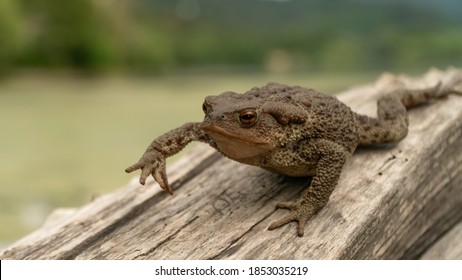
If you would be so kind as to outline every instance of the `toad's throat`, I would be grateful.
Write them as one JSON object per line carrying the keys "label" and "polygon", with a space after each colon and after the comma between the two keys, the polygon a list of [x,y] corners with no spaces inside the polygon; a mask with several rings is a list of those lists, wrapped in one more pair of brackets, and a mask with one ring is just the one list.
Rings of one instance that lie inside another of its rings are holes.
{"label": "toad's throat", "polygon": [[258,139],[251,138],[243,135],[239,135],[231,133],[213,124],[205,124],[202,128],[206,133],[212,137],[221,152],[229,157],[237,160],[252,157],[266,153],[274,148],[270,142],[265,141]]}

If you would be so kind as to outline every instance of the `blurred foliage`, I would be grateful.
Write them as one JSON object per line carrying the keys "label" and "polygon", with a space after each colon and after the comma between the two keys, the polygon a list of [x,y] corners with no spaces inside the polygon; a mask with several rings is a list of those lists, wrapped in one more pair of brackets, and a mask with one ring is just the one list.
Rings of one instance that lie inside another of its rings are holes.
{"label": "blurred foliage", "polygon": [[74,68],[92,71],[102,71],[122,69],[153,72],[166,71],[182,67],[215,65],[263,67],[274,64],[272,60],[284,57],[287,70],[362,70],[381,68],[426,67],[433,66],[460,65],[462,61],[462,3],[458,0],[427,1],[367,0],[346,1],[342,0],[315,0],[311,1],[291,0],[241,0],[225,1],[203,0],[74,0],[70,1],[52,0],[0,0],[0,71],[6,72],[18,68],[40,67],[53,68]]}

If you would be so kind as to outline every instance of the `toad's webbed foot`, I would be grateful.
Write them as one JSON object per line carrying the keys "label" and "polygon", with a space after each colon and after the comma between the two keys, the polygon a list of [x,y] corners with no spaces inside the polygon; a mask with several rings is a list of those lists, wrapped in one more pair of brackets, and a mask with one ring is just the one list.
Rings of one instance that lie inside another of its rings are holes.
{"label": "toad's webbed foot", "polygon": [[295,201],[282,202],[277,204],[276,207],[279,208],[289,209],[291,211],[287,215],[280,219],[272,223],[268,228],[268,230],[273,230],[282,226],[290,222],[294,221],[298,222],[298,236],[302,237],[304,234],[304,229],[307,221],[319,211],[322,207],[318,208],[312,205],[303,203],[303,200],[299,199]]}

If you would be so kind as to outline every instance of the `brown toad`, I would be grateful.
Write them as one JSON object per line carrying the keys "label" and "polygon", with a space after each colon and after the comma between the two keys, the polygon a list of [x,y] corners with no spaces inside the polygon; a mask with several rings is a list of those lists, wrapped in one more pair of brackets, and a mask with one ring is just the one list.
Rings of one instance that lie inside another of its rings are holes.
{"label": "brown toad", "polygon": [[326,204],[339,179],[343,165],[359,145],[398,142],[407,135],[408,123],[406,108],[426,102],[430,99],[446,96],[450,91],[441,89],[440,84],[430,88],[419,90],[397,89],[378,100],[378,119],[355,113],[347,106],[333,97],[308,88],[271,83],[263,87],[254,88],[243,94],[228,92],[215,96],[207,96],[203,105],[205,117],[203,122],[189,123],[170,131],[154,140],[137,163],[126,169],[126,173],[141,169],[140,183],[144,184],[148,176],[152,174],[161,187],[172,195],[172,190],[167,181],[165,159],[178,152],[192,141],[201,141],[209,144],[226,156],[239,162],[262,167],[268,170],[290,176],[313,176],[310,186],[305,189],[297,200],[277,204],[277,208],[285,208],[291,210],[286,216],[270,225],[268,230],[272,230],[292,221],[298,221],[298,235],[303,236],[305,223]]}

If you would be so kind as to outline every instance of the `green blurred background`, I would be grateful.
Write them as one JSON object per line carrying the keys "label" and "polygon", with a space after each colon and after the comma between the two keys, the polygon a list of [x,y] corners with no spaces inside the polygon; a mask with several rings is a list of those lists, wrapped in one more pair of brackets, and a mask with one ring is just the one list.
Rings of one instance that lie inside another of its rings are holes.
{"label": "green blurred background", "polygon": [[52,209],[59,207],[78,207],[89,201],[92,195],[109,192],[127,183],[132,176],[124,174],[123,169],[136,160],[154,137],[187,121],[202,120],[201,104],[204,96],[230,90],[241,91],[272,81],[313,87],[325,92],[334,93],[353,85],[371,81],[381,72],[386,71],[420,74],[432,67],[462,66],[462,0],[358,0],[354,1],[338,0],[238,0],[228,1],[206,0],[0,0],[0,249],[41,225]]}

